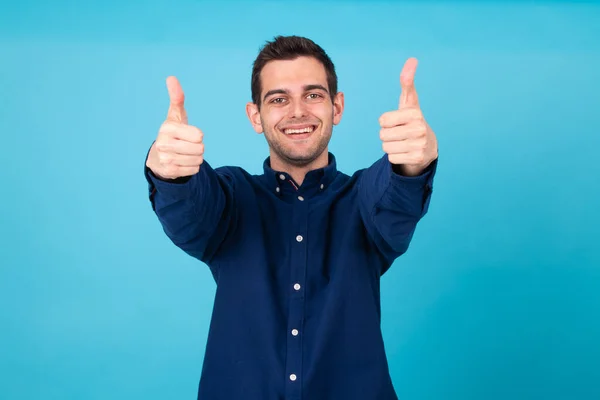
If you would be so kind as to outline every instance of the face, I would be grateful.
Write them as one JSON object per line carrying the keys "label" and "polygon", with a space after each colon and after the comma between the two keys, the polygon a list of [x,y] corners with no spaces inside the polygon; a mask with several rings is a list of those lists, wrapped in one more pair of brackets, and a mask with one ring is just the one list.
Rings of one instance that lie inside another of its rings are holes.
{"label": "face", "polygon": [[343,109],[343,96],[341,92],[336,95],[333,101],[329,93],[325,69],[319,61],[311,57],[300,57],[294,60],[278,60],[267,63],[261,72],[261,110],[253,103],[247,104],[247,113],[257,133],[264,133],[271,150],[271,158],[276,157],[279,162],[295,166],[305,166],[326,154],[333,127],[340,122]]}

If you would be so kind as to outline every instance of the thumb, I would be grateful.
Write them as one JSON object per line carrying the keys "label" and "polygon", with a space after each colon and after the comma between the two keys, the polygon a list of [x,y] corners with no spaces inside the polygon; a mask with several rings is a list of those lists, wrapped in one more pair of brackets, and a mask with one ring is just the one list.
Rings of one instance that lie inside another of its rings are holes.
{"label": "thumb", "polygon": [[418,95],[414,85],[414,79],[418,62],[416,58],[409,58],[405,63],[400,75],[401,93],[399,103],[399,108],[410,107],[419,107]]}
{"label": "thumb", "polygon": [[188,123],[187,115],[184,106],[184,98],[185,98],[183,90],[177,78],[173,76],[167,77],[166,84],[170,99],[170,103],[169,108],[167,115],[167,120],[184,124]]}

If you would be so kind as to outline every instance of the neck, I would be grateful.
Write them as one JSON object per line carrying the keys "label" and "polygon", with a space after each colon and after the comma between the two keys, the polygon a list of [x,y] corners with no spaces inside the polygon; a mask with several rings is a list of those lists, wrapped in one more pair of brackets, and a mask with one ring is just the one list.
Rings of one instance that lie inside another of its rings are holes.
{"label": "neck", "polygon": [[326,148],[316,159],[307,164],[301,166],[292,164],[281,159],[275,154],[271,153],[270,163],[272,169],[288,173],[298,185],[302,185],[302,184],[307,173],[313,170],[323,168],[328,165],[328,151]]}

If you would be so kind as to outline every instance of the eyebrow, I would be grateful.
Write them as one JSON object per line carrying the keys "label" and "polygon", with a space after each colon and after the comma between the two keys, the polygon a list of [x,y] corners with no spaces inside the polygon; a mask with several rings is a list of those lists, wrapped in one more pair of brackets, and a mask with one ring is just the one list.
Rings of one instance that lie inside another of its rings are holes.
{"label": "eyebrow", "polygon": [[[317,84],[311,84],[309,85],[305,85],[303,88],[304,91],[308,91],[318,89],[316,90],[321,90],[327,93],[328,93],[328,91],[323,85]],[[287,90],[283,89],[274,89],[269,91],[264,95],[263,100],[264,101],[270,96],[276,94],[287,94],[288,92]]]}

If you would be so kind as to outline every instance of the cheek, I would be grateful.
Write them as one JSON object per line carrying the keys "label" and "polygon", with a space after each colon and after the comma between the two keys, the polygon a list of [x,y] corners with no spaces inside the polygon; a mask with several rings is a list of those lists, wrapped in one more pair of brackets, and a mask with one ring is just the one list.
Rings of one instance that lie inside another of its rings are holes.
{"label": "cheek", "polygon": [[285,114],[281,109],[276,109],[274,110],[268,110],[262,117],[264,121],[267,125],[269,127],[273,127],[273,128],[282,121]]}
{"label": "cheek", "polygon": [[331,120],[333,115],[333,111],[332,107],[327,107],[322,105],[318,105],[309,109],[310,114],[314,116],[314,117],[318,119],[325,125],[329,124]]}

